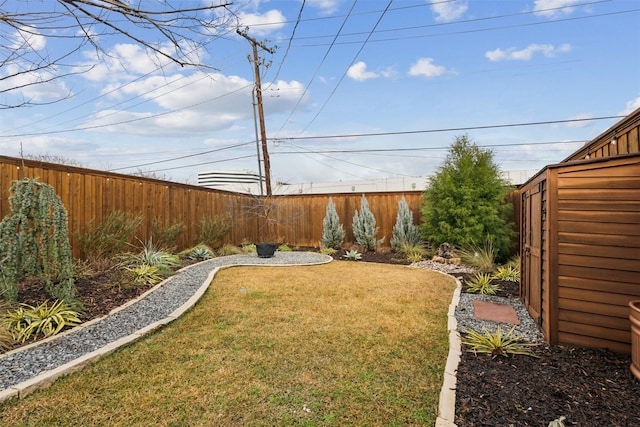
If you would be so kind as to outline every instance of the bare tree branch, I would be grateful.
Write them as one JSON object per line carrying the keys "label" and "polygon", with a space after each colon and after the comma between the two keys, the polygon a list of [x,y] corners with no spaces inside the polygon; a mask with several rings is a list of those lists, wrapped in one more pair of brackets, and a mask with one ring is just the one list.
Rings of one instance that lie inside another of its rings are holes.
{"label": "bare tree branch", "polygon": [[[177,65],[217,69],[210,64],[203,63],[199,55],[211,45],[212,41],[235,30],[234,13],[229,10],[231,3],[223,3],[176,9],[169,0],[152,1],[146,0],[128,2],[117,0],[60,0],[43,2],[36,0],[0,0],[0,95],[0,109],[12,108],[49,103],[25,95],[24,90],[42,84],[51,84],[58,79],[90,70],[92,65],[86,65],[86,59],[75,55],[88,45],[93,46],[97,56],[111,56],[107,53],[108,39],[116,36],[118,41],[127,40],[146,49],[150,56],[155,55]],[[47,41],[55,42],[55,55],[50,55]],[[61,45],[67,46],[66,51],[60,54]]]}

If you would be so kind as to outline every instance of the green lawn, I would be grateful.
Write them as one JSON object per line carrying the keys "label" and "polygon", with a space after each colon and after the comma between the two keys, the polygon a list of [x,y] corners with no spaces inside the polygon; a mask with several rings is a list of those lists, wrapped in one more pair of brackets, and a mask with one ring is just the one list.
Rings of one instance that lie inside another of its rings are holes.
{"label": "green lawn", "polygon": [[448,348],[447,311],[455,284],[453,279],[435,272],[398,266],[341,261],[314,267],[236,267],[220,272],[203,298],[193,309],[171,325],[101,360],[88,369],[58,380],[53,386],[35,393],[20,401],[14,400],[0,405],[0,426],[96,426],[184,426],[381,425],[387,426],[434,425]]}

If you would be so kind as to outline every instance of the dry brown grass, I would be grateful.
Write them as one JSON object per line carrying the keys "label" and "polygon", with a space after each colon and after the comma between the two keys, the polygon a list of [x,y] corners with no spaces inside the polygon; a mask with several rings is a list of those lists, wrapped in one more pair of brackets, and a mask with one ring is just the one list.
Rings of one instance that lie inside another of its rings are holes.
{"label": "dry brown grass", "polygon": [[86,370],[62,379],[52,386],[20,401],[12,401],[0,406],[0,425],[14,425],[205,426],[348,425],[434,425],[448,347],[446,314],[454,286],[452,279],[434,272],[398,266],[345,262],[334,262],[327,265],[311,267],[234,268],[220,272],[208,292],[193,310],[163,330],[115,353]]}

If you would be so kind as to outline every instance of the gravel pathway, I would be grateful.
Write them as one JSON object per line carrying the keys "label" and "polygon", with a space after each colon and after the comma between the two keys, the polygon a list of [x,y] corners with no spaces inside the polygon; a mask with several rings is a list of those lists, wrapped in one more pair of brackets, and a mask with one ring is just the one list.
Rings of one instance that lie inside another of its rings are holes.
{"label": "gravel pathway", "polygon": [[229,256],[216,258],[190,266],[180,271],[161,286],[157,287],[134,303],[108,316],[62,335],[33,346],[28,346],[0,356],[0,392],[18,384],[31,379],[44,372],[61,366],[133,333],[167,317],[191,298],[203,284],[212,270],[218,267],[233,265],[298,265],[319,264],[329,262],[331,258],[322,254],[307,252],[278,252],[276,256],[269,258],[259,258],[254,254]]}

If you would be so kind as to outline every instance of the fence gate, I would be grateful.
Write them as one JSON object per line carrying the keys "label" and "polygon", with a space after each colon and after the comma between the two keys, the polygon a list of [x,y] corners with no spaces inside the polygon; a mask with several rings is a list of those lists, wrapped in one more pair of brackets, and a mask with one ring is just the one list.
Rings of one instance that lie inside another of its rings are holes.
{"label": "fence gate", "polygon": [[521,280],[522,278],[522,293],[523,301],[533,319],[540,325],[541,321],[542,287],[542,266],[541,262],[542,236],[542,217],[543,213],[542,206],[542,199],[541,182],[523,194],[522,207],[523,211],[522,222],[522,231],[521,235],[523,252],[522,269]]}

